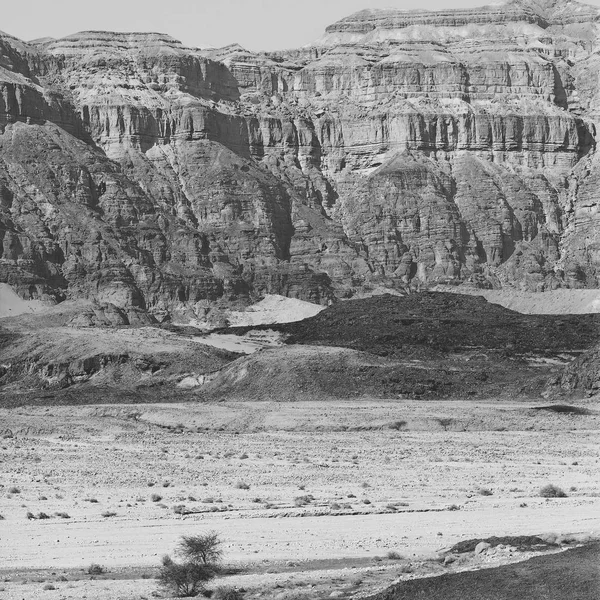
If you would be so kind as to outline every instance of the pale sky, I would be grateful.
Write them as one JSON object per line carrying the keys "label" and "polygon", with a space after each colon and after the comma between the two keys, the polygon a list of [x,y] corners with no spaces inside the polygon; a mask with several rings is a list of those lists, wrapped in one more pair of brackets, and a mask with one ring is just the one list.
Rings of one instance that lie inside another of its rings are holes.
{"label": "pale sky", "polygon": [[[103,0],[91,2],[84,0],[26,0],[23,4],[12,2],[3,8],[0,29],[21,39],[28,40],[44,37],[60,37],[83,30],[134,31],[156,31],[169,34],[190,47],[219,47],[236,42],[251,50],[271,50],[299,47],[308,44],[322,35],[326,26],[359,10],[368,8],[433,9],[481,6],[490,2],[486,0],[144,0]],[[588,4],[600,6],[600,0],[587,0]]]}

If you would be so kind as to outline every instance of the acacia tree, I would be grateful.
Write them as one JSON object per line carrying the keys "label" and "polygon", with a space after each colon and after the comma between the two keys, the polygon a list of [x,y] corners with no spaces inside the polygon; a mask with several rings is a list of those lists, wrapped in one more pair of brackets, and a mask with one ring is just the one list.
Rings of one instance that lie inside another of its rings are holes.
{"label": "acacia tree", "polygon": [[218,533],[213,530],[204,534],[193,536],[182,536],[177,548],[176,554],[190,562],[205,565],[210,565],[214,568],[219,564],[223,557],[222,542]]}
{"label": "acacia tree", "polygon": [[163,558],[158,580],[162,586],[173,591],[179,597],[186,597],[197,596],[204,588],[204,584],[218,574],[219,566],[223,553],[221,547],[222,543],[217,532],[212,531],[205,534],[194,536],[182,536],[176,550],[176,554],[183,559],[183,563],[174,562],[168,554]]}
{"label": "acacia tree", "polygon": [[198,595],[204,588],[204,584],[215,576],[215,571],[208,566],[192,562],[180,563],[175,562],[168,555],[163,558],[158,580],[162,586],[173,591],[177,597],[193,597]]}

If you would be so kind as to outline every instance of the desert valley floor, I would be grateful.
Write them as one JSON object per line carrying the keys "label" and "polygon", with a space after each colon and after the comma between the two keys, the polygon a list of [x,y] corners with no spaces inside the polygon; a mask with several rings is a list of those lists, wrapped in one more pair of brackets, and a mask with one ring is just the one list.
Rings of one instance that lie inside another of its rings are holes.
{"label": "desert valley floor", "polygon": [[[155,572],[162,555],[171,552],[180,535],[216,529],[225,541],[226,563],[241,569],[218,583],[245,588],[249,597],[291,597],[297,592],[309,592],[308,597],[365,596],[400,580],[497,565],[530,558],[540,547],[521,552],[504,544],[480,554],[449,555],[443,551],[464,540],[504,536],[541,535],[547,541],[560,543],[551,553],[600,535],[599,429],[600,413],[596,399],[578,401],[573,411],[537,410],[544,402],[382,401],[220,403],[27,407],[2,410],[2,460],[0,572],[0,598],[143,598],[156,591]],[[562,487],[569,497],[549,499],[539,497],[539,489],[550,482]],[[107,573],[96,579],[85,574],[91,563],[102,564]],[[50,519],[27,518],[44,512]]]}

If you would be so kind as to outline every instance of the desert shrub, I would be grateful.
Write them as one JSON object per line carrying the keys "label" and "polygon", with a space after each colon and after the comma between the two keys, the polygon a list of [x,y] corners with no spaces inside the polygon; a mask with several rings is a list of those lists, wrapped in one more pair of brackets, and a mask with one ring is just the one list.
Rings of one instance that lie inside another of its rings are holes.
{"label": "desert shrub", "polygon": [[370,484],[366,482],[364,482],[361,484],[361,488],[366,489],[366,488],[370,488]]}
{"label": "desert shrub", "polygon": [[55,515],[56,516],[60,518],[67,519],[71,518],[69,514],[61,511],[62,512],[56,512]]}
{"label": "desert shrub", "polygon": [[26,518],[30,520],[32,520],[36,519],[36,517],[32,512],[28,511],[26,514]]}
{"label": "desert shrub", "polygon": [[101,513],[101,516],[105,518],[113,517],[117,515],[117,513],[113,511],[105,511]]}
{"label": "desert shrub", "polygon": [[46,584],[43,588],[44,590],[49,591],[56,590],[56,587],[52,584]]}
{"label": "desert shrub", "polygon": [[559,487],[552,484],[548,484],[539,490],[539,496],[546,498],[564,498],[568,495]]}
{"label": "desert shrub", "polygon": [[389,560],[401,560],[404,558],[398,552],[394,551],[389,551],[386,556]]}
{"label": "desert shrub", "polygon": [[90,503],[98,503],[99,501],[95,498],[87,498],[83,500]]}
{"label": "desert shrub", "polygon": [[11,494],[20,494],[21,492],[21,490],[17,487],[13,486],[8,489],[8,493]]}
{"label": "desert shrub", "polygon": [[251,489],[250,488],[250,485],[247,483],[242,481],[238,481],[235,485],[236,489],[247,490]]}
{"label": "desert shrub", "polygon": [[154,493],[153,493],[150,498],[152,502],[159,502],[162,500],[162,496],[158,494]]}
{"label": "desert shrub", "polygon": [[178,563],[172,560],[169,556],[164,556],[158,578],[160,585],[173,593],[178,597],[193,597],[198,595],[204,588],[204,584],[215,576],[215,572],[213,568],[208,565],[190,561],[183,563]]}
{"label": "desert shrub", "polygon": [[44,512],[39,512],[37,516],[37,519],[43,520],[52,518],[46,513]]}
{"label": "desert shrub", "polygon": [[295,506],[300,507],[304,506],[311,503],[314,499],[314,496],[310,495],[302,495],[304,496],[299,496],[294,499],[294,502]]}
{"label": "desert shrub", "polygon": [[403,429],[407,424],[407,422],[402,420],[401,420],[390,423],[388,426],[390,429],[398,431]]}
{"label": "desert shrub", "polygon": [[104,567],[96,563],[93,563],[88,566],[87,573],[90,575],[100,575],[104,573],[105,571]]}
{"label": "desert shrub", "polygon": [[208,503],[208,504],[216,502],[214,501],[216,500],[212,497],[207,497],[203,499],[202,498],[202,503]]}
{"label": "desert shrub", "polygon": [[220,586],[215,589],[212,598],[215,600],[242,600],[244,596],[243,597],[243,593],[235,588],[228,586]]}
{"label": "desert shrub", "polygon": [[0,516],[0,521],[5,520],[5,518],[1,513]]}
{"label": "desert shrub", "polygon": [[162,483],[162,487],[164,488],[168,488],[171,485],[169,481],[166,481]]}
{"label": "desert shrub", "polygon": [[342,508],[340,504],[336,502],[332,502],[334,503],[330,504],[330,508],[333,510],[341,510],[341,508]]}
{"label": "desert shrub", "polygon": [[242,453],[244,454],[241,454],[239,458],[242,460],[244,460],[249,458],[249,455],[246,453]]}
{"label": "desert shrub", "polygon": [[494,493],[490,490],[486,488],[480,488],[478,491],[479,494],[483,496],[492,496],[493,494]]}
{"label": "desert shrub", "polygon": [[368,499],[364,499],[362,500],[363,504],[368,505],[372,504],[370,503],[372,502]]}
{"label": "desert shrub", "polygon": [[447,508],[448,511],[457,511],[461,509],[462,508],[458,505],[454,504],[450,505]]}
{"label": "desert shrub", "polygon": [[204,565],[217,565],[221,560],[223,555],[222,542],[217,532],[210,531],[206,533],[194,536],[182,536],[182,537],[177,547],[176,554],[188,561]]}

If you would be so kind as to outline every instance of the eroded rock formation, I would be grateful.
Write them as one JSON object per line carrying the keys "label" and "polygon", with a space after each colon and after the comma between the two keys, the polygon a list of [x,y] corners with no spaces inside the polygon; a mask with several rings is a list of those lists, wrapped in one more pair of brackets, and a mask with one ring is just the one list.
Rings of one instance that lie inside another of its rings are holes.
{"label": "eroded rock formation", "polygon": [[598,286],[600,275],[597,186],[600,168],[595,150],[596,124],[600,114],[597,46],[600,38],[600,10],[571,0],[516,0],[474,10],[417,11],[373,10],[360,12],[329,27],[321,40],[299,50],[255,54],[235,45],[216,50],[189,49],[167,35],[86,32],[59,39],[25,43],[3,34],[0,41],[0,281],[10,283],[25,298],[81,297],[159,312],[192,308],[207,300],[247,298],[271,291],[322,303],[370,284],[401,285],[448,281],[485,286],[511,285],[531,290]]}

